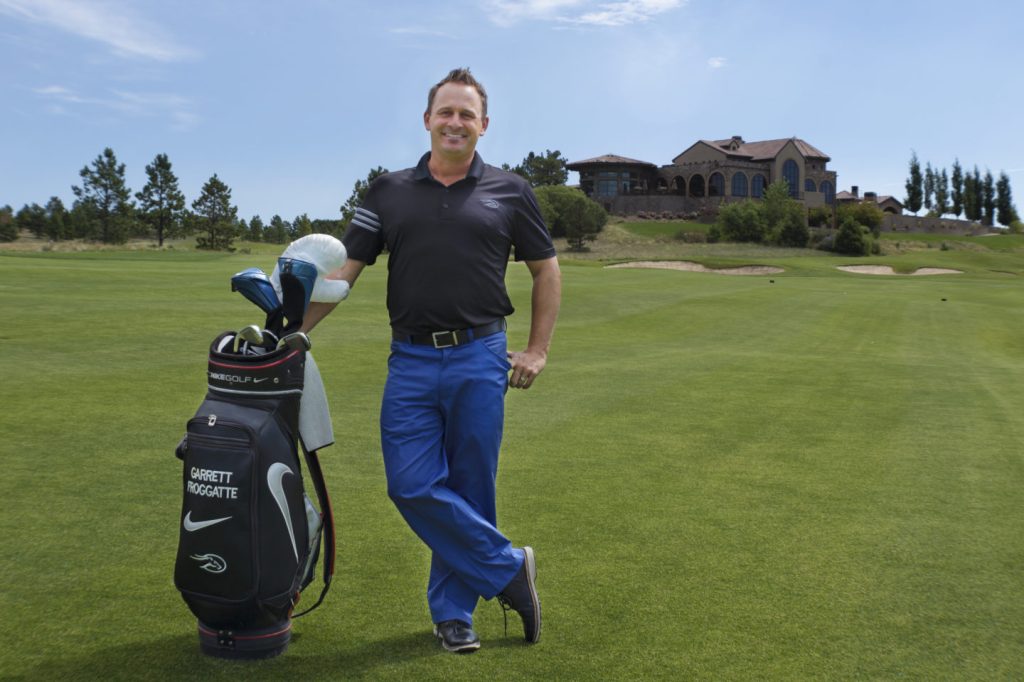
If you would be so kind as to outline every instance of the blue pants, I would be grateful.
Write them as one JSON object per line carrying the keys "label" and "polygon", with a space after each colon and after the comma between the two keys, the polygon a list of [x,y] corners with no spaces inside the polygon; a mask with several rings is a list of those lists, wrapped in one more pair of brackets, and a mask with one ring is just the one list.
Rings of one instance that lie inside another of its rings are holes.
{"label": "blue pants", "polygon": [[504,400],[509,368],[506,335],[500,332],[457,347],[442,349],[393,341],[381,412],[381,440],[389,495],[408,524],[433,552],[427,595],[432,618],[435,623],[456,619],[470,623],[479,597],[490,600],[512,580],[524,558],[496,528],[495,480],[503,426]]}

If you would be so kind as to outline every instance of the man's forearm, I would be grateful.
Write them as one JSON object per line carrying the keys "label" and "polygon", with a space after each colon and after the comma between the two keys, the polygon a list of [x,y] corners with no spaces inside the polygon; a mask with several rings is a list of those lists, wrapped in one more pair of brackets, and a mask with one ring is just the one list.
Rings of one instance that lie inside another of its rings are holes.
{"label": "man's forearm", "polygon": [[561,291],[561,283],[560,270],[556,259],[536,262],[530,266],[533,282],[531,304],[531,323],[527,351],[538,352],[546,356],[549,349],[560,307]]}

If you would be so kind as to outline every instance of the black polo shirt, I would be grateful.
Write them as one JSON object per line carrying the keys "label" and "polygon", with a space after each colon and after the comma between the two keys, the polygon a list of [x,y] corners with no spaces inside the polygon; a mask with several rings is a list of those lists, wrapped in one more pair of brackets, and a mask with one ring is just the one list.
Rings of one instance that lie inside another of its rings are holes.
{"label": "black polo shirt", "polygon": [[406,335],[467,328],[486,324],[514,312],[503,280],[512,248],[516,261],[553,258],[556,254],[533,193],[527,182],[519,176],[485,164],[476,153],[467,177],[447,187],[433,178],[428,170],[429,151],[416,167],[386,174],[374,180],[343,239],[350,258],[372,264],[385,247],[389,251],[387,303],[393,330]]}

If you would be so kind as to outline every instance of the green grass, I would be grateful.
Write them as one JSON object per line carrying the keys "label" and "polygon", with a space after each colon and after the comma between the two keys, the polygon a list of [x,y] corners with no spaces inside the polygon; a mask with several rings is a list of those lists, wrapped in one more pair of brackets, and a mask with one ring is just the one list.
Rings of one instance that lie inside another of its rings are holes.
{"label": "green grass", "polygon": [[706,233],[714,223],[706,223],[690,221],[673,220],[659,221],[627,221],[620,223],[623,228],[636,235],[646,237],[674,237],[681,232],[701,232]]}
{"label": "green grass", "polygon": [[[0,605],[8,626],[0,654],[0,678],[51,679],[603,679],[1020,679],[1024,674],[1024,458],[1024,309],[1020,304],[1024,257],[1019,251],[922,249],[858,262],[961,269],[965,274],[933,277],[872,277],[839,272],[834,266],[859,261],[812,253],[712,250],[691,244],[693,260],[779,264],[787,272],[769,277],[734,277],[660,270],[604,269],[595,261],[563,259],[564,304],[548,368],[529,392],[509,392],[499,487],[499,524],[514,541],[536,547],[545,619],[543,642],[526,648],[514,615],[505,638],[499,606],[481,602],[476,619],[485,648],[468,658],[444,654],[432,640],[424,594],[429,554],[403,523],[385,493],[376,422],[388,348],[383,263],[365,272],[349,300],[314,333],[314,350],[329,392],[338,444],[322,453],[338,522],[339,570],[325,607],[295,623],[296,641],[282,658],[255,664],[221,662],[200,656],[191,616],[172,585],[182,468],[171,452],[204,393],[205,347],[217,332],[257,321],[257,309],[229,289],[229,276],[247,266],[272,267],[273,255],[141,251],[0,256],[3,374]],[[530,277],[516,264],[507,278],[518,313],[511,320],[511,346],[525,343]]]}

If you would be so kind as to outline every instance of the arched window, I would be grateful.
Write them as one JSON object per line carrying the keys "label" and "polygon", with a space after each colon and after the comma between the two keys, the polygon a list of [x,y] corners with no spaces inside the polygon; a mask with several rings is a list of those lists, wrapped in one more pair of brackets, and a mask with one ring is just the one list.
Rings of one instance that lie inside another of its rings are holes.
{"label": "arched window", "polygon": [[696,174],[690,178],[688,196],[693,197],[706,197],[705,188],[705,182],[702,175]]}
{"label": "arched window", "polygon": [[708,196],[712,197],[725,196],[724,176],[720,172],[715,172],[710,176],[708,186]]}
{"label": "arched window", "polygon": [[732,196],[742,196],[744,197],[748,195],[748,180],[746,175],[741,172],[737,172],[732,176],[731,191]]}
{"label": "arched window", "polygon": [[834,189],[830,181],[822,181],[819,187],[820,192],[825,195],[825,203],[829,204],[833,204],[835,199]]}
{"label": "arched window", "polygon": [[685,197],[686,189],[686,182],[684,178],[680,176],[675,176],[672,183],[672,188],[675,193]]}
{"label": "arched window", "polygon": [[668,183],[663,177],[658,177],[656,183],[656,190],[659,192],[667,192],[668,188]]}
{"label": "arched window", "polygon": [[784,162],[782,172],[783,178],[788,184],[790,196],[794,198],[799,198],[799,176],[800,174],[798,164],[790,158]]}
{"label": "arched window", "polygon": [[753,176],[751,196],[754,198],[761,198],[763,197],[766,184],[766,177],[760,174]]}
{"label": "arched window", "polygon": [[805,180],[805,187],[804,185],[805,192],[816,192],[817,190],[815,183],[812,179],[809,178]]}

